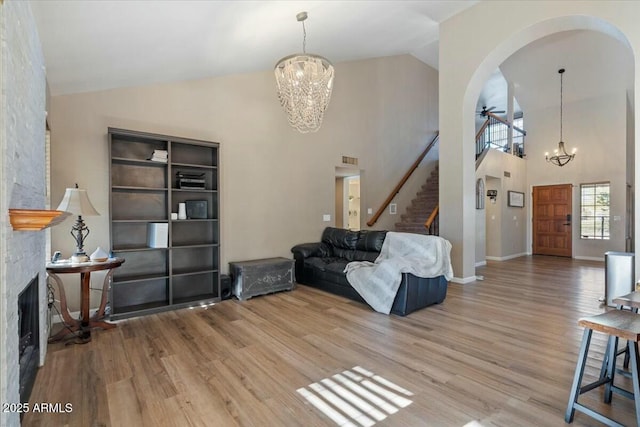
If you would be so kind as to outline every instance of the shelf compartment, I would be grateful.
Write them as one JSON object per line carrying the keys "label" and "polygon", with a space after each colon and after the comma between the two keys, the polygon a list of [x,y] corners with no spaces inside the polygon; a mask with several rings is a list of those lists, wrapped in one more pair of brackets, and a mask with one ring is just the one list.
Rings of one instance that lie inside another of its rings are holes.
{"label": "shelf compartment", "polygon": [[120,163],[112,163],[111,168],[111,178],[112,186],[126,186],[135,187],[158,188],[167,187],[167,170],[147,163],[136,164]]}
{"label": "shelf compartment", "polygon": [[205,245],[214,245],[219,243],[219,231],[217,222],[200,221],[196,220],[184,220],[180,221],[172,221],[172,234],[171,247]]}
{"label": "shelf compartment", "polygon": [[184,203],[188,201],[196,201],[203,200],[207,202],[207,218],[201,218],[204,219],[217,219],[218,207],[218,197],[217,193],[210,193],[203,192],[196,194],[196,192],[188,191],[172,191],[171,197],[171,201],[173,212],[178,212],[179,203]]}
{"label": "shelf compartment", "polygon": [[156,193],[128,191],[113,191],[111,200],[112,220],[138,220],[167,221],[167,193]]}
{"label": "shelf compartment", "polygon": [[151,280],[162,279],[166,279],[170,276],[166,275],[148,274],[146,275],[139,275],[119,276],[113,280],[113,283],[118,283],[120,284],[138,282]]}
{"label": "shelf compartment", "polygon": [[185,144],[177,142],[172,142],[171,151],[171,160],[173,164],[189,165],[198,166],[210,167],[218,165],[218,151],[217,146],[206,144]]}
{"label": "shelf compartment", "polygon": [[168,276],[168,258],[169,256],[168,249],[146,250],[134,252],[128,252],[120,254],[126,261],[122,266],[114,271],[113,277],[115,282],[129,281],[149,276],[154,277],[159,277]]}
{"label": "shelf compartment", "polygon": [[[176,189],[187,190],[191,190],[188,188],[179,188],[177,173],[180,172],[187,174],[192,174],[201,175],[205,182],[205,186],[204,190],[218,190],[217,173],[217,169],[204,169],[200,167],[196,167],[189,165],[172,164],[171,172],[172,176],[172,187]],[[198,189],[194,190],[198,192]]]}
{"label": "shelf compartment", "polygon": [[149,139],[141,136],[123,135],[112,134],[111,147],[111,157],[119,160],[124,159],[137,160],[141,161],[149,159],[152,155],[154,150],[167,150],[168,146],[167,141]]}
{"label": "shelf compartment", "polygon": [[174,276],[172,280],[173,298],[172,303],[174,304],[205,299],[206,298],[217,298],[219,294],[219,276],[218,272],[206,272],[198,274],[178,276]]}
{"label": "shelf compartment", "polygon": [[151,249],[166,249],[164,248],[152,248],[148,246],[148,225],[152,222],[113,222],[111,231],[112,235],[112,248],[116,251],[125,251]]}
{"label": "shelf compartment", "polygon": [[180,275],[203,272],[210,272],[218,269],[218,246],[205,246],[203,247],[175,248],[171,251],[172,263],[172,275]]}
{"label": "shelf compartment", "polygon": [[138,311],[167,306],[169,305],[168,290],[169,280],[164,278],[129,283],[114,283],[112,287],[112,312],[114,315]]}

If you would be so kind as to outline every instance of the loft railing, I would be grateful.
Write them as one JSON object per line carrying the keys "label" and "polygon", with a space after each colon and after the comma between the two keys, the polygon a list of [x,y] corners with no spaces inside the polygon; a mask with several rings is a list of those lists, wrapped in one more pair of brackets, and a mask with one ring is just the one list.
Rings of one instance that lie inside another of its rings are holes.
{"label": "loft railing", "polygon": [[438,203],[426,221],[424,225],[427,230],[429,235],[439,235],[439,205]]}
{"label": "loft railing", "polygon": [[[518,127],[490,112],[485,113],[487,118],[476,135],[476,160],[480,157],[485,150],[492,149],[497,149],[507,153],[511,153],[521,158],[525,156],[524,146],[526,131]],[[512,145],[509,145],[508,136],[508,129],[513,128]]]}
{"label": "loft railing", "polygon": [[395,196],[395,195],[399,193],[402,188],[412,174],[420,164],[424,158],[437,142],[439,138],[439,132],[436,132],[436,134],[432,140],[412,165],[382,204],[373,216],[367,223],[369,227],[373,226],[384,212]]}

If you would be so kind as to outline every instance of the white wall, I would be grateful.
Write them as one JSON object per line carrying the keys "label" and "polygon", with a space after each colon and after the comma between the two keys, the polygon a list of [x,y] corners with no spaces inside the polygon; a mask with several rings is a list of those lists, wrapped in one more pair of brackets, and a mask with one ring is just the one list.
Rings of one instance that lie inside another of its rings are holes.
{"label": "white wall", "polygon": [[[441,235],[452,242],[452,262],[456,280],[463,283],[473,280],[475,273],[475,214],[474,210],[475,182],[473,151],[468,149],[468,144],[474,140],[474,117],[475,105],[484,83],[495,69],[507,58],[519,49],[533,41],[556,32],[574,29],[588,29],[605,32],[631,47],[634,52],[640,51],[640,28],[637,24],[637,18],[640,14],[640,2],[555,1],[551,3],[534,1],[512,2],[481,2],[440,24],[439,70],[441,153],[440,197],[441,217]],[[634,74],[636,82],[640,80],[640,63],[636,54]],[[640,259],[636,259],[636,272],[640,275]],[[639,91],[635,91],[634,105],[638,104]],[[636,176],[634,186],[638,188],[640,177]],[[640,230],[635,230],[636,240],[640,237]],[[636,128],[634,140],[638,140],[639,134]],[[636,149],[636,163],[640,160]],[[636,198],[636,212],[640,201]],[[637,122],[638,114],[637,109],[634,115]]]}
{"label": "white wall", "polygon": [[[486,235],[476,232],[476,248],[485,247],[485,251],[476,249],[475,264],[482,263],[485,259],[502,260],[522,255],[527,252],[526,245],[527,226],[526,217],[526,203],[525,208],[509,207],[507,201],[508,191],[516,191],[526,193],[526,182],[527,160],[493,149],[488,151],[483,160],[476,171],[476,177],[485,179],[486,190],[493,189],[498,190],[498,195],[495,205],[485,196],[485,204],[486,208],[484,214],[476,212],[476,221],[485,222],[485,224],[476,224],[477,230],[481,231],[484,226],[486,230]],[[505,177],[505,172],[509,175]]]}
{"label": "white wall", "polygon": [[[0,40],[1,48],[0,71],[0,213],[0,288],[0,403],[19,403],[19,354],[18,295],[35,276],[39,278],[40,316],[40,364],[44,361],[46,350],[46,313],[45,231],[13,231],[9,221],[8,209],[44,209],[45,201],[44,157],[45,153],[45,87],[44,60],[34,20],[27,2],[8,1],[0,5]],[[19,413],[0,411],[0,425],[19,425]]]}
{"label": "white wall", "polygon": [[[109,225],[107,130],[108,126],[221,142],[221,270],[228,270],[228,262],[276,256],[291,257],[290,248],[297,243],[318,241],[324,228],[335,223],[322,221],[323,214],[335,214],[335,168],[341,165],[343,155],[358,158],[361,177],[362,226],[366,226],[366,207],[377,208],[431,139],[437,129],[437,71],[408,55],[335,64],[335,90],[321,129],[316,133],[303,135],[290,128],[276,97],[274,76],[271,71],[167,84],[53,97],[50,118],[52,133],[52,199],[55,205],[61,198],[65,188],[77,182],[88,191],[94,206],[103,215],[84,219],[91,230],[85,247],[89,253],[97,246],[109,247]],[[60,250],[66,258],[73,249],[73,242],[68,233],[72,221],[68,220],[53,231],[53,250]],[[64,277],[71,309],[78,308],[78,278]],[[398,217],[385,214],[374,228],[390,229]],[[422,168],[412,182],[424,183],[429,170]],[[415,194],[404,190],[399,196],[410,200]],[[94,279],[99,285],[103,277],[96,274]],[[398,202],[400,213],[404,207]]]}

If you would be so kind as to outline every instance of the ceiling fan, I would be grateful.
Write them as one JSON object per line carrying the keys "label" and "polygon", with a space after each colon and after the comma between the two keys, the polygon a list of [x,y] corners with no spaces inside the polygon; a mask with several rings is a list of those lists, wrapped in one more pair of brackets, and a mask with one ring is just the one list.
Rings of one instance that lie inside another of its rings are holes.
{"label": "ceiling fan", "polygon": [[502,114],[506,112],[503,110],[494,110],[498,107],[493,106],[491,107],[483,106],[481,111],[476,111],[477,114],[482,117],[486,117],[488,112],[489,113],[498,114]]}

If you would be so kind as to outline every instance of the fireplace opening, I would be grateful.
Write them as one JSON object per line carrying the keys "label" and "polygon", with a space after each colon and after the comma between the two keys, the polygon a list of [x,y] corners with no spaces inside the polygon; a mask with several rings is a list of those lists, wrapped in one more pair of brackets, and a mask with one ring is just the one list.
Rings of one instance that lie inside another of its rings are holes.
{"label": "fireplace opening", "polygon": [[38,276],[36,275],[25,289],[18,296],[19,347],[19,389],[20,399],[22,403],[27,403],[29,399],[35,380],[38,368],[40,356],[39,339],[39,309],[38,286]]}

